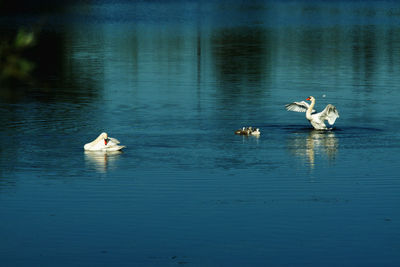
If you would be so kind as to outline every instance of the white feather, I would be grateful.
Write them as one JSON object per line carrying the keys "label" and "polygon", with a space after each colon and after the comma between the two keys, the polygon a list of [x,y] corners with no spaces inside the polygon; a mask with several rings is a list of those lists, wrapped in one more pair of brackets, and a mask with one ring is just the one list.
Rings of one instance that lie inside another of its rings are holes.
{"label": "white feather", "polygon": [[338,117],[339,119],[339,114],[335,106],[328,104],[325,108],[320,114],[320,119],[323,120],[327,120],[330,125],[333,125],[335,122]]}
{"label": "white feather", "polygon": [[[306,102],[304,101],[300,101],[302,102],[295,102],[288,104],[285,105],[286,109],[289,111],[302,112],[306,112],[310,105]],[[312,112],[315,112],[315,110],[312,110]]]}

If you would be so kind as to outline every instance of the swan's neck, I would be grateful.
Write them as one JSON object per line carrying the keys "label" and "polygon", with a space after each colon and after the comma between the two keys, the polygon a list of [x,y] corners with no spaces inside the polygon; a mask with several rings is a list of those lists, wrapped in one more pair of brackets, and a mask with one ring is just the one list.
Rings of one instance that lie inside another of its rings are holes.
{"label": "swan's neck", "polygon": [[104,141],[104,137],[103,134],[100,134],[95,140],[90,143],[90,144],[94,145],[102,141],[103,139]]}
{"label": "swan's neck", "polygon": [[311,119],[311,114],[314,108],[315,104],[315,99],[311,99],[311,103],[309,107],[306,112],[306,115],[307,119]]}

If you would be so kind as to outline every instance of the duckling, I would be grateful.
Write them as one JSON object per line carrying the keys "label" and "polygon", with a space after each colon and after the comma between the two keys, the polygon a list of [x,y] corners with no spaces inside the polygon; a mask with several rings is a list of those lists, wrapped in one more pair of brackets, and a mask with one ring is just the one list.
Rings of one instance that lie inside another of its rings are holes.
{"label": "duckling", "polygon": [[259,136],[260,134],[259,128],[257,128],[251,132],[251,135],[255,136]]}
{"label": "duckling", "polygon": [[235,131],[235,134],[239,135],[243,135],[245,131],[245,127],[241,128],[243,129],[239,129]]}
{"label": "duckling", "polygon": [[240,135],[248,135],[249,133],[248,134],[248,129],[244,127],[241,128],[243,129],[239,129],[235,131],[235,134]]}

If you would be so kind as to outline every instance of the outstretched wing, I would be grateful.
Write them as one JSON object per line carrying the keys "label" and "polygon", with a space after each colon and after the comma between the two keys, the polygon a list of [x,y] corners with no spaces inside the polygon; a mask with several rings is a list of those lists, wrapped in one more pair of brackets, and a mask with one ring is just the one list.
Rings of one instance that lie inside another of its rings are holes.
{"label": "outstretched wing", "polygon": [[334,124],[336,119],[339,118],[339,114],[335,106],[328,104],[325,108],[320,114],[321,121],[322,120],[327,120],[330,125],[332,125]]}
{"label": "outstretched wing", "polygon": [[[306,112],[310,105],[306,102],[304,101],[300,101],[302,102],[295,102],[288,104],[285,105],[286,110],[290,111],[301,112]],[[315,112],[315,110],[311,111],[314,112]]]}

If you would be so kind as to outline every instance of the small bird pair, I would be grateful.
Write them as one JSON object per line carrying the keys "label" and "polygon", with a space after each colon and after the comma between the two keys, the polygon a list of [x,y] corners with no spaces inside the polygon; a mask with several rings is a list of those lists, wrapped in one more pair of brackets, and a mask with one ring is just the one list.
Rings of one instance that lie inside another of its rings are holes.
{"label": "small bird pair", "polygon": [[255,128],[255,129],[252,127],[242,127],[244,128],[235,131],[235,134],[240,135],[244,135],[248,136],[251,135],[255,136],[259,136],[260,134],[259,128]]}

